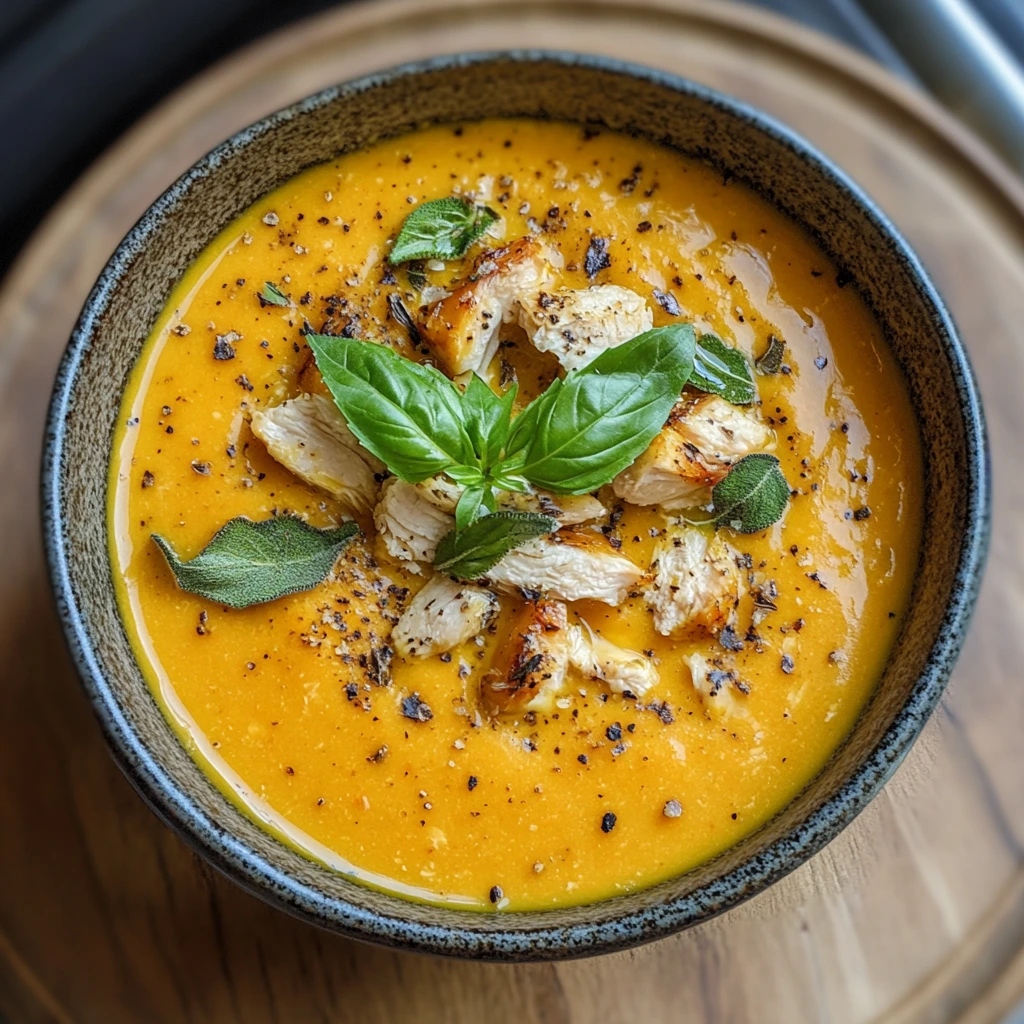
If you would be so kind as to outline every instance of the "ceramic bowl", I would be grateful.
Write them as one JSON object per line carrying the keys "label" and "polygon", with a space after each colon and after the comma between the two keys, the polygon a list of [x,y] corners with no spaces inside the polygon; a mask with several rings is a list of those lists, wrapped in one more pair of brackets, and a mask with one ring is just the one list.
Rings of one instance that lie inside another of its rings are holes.
{"label": "ceramic bowl", "polygon": [[[58,373],[46,437],[43,470],[44,526],[54,590],[71,650],[116,760],[153,809],[200,854],[243,887],[284,910],[350,936],[420,951],[506,961],[568,958],[631,947],[705,920],[768,887],[824,846],[862,810],[905,756],[938,701],[963,640],[983,565],[988,530],[989,478],[983,420],[970,368],[949,316],[914,254],[873,202],[812,146],[763,114],[711,90],[670,75],[605,59],[557,53],[517,52],[448,57],[369,76],[319,93],[238,133],[201,160],[156,201],[119,246],[89,297]],[[585,122],[644,136],[710,163],[754,189],[810,231],[872,307],[905,374],[922,433],[927,485],[923,548],[911,607],[878,689],[847,741],[813,782],[771,822],[717,859],[655,888],[585,906],[534,913],[471,913],[412,903],[359,885],[284,846],[232,805],[190,759],[147,688],[119,619],[106,540],[106,487],[113,432],[128,375],[174,284],[214,236],[249,205],[307,166],[428,123],[521,116]]]}

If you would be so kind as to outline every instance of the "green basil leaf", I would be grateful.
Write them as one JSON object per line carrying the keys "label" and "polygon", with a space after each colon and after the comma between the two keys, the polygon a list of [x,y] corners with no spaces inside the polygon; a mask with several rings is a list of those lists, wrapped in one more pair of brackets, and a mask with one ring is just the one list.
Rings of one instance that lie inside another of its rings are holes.
{"label": "green basil leaf", "polygon": [[480,467],[451,466],[444,472],[455,482],[467,487],[474,486],[481,484],[486,480],[486,475]]}
{"label": "green basil leaf", "polygon": [[499,459],[510,429],[512,406],[518,389],[515,384],[502,396],[497,395],[480,377],[473,373],[470,378],[462,397],[462,408],[467,431],[473,443],[478,457],[483,465],[492,467]]}
{"label": "green basil leaf", "polygon": [[743,405],[754,403],[759,395],[746,357],[737,349],[727,345],[714,334],[705,334],[697,341],[693,372],[689,381],[691,386],[703,392],[719,395],[732,404]]}
{"label": "green basil leaf", "polygon": [[712,497],[716,526],[729,527],[743,533],[755,533],[767,529],[782,517],[790,496],[790,487],[780,468],[779,460],[775,456],[765,453],[755,453],[746,456],[734,464],[726,477],[713,487]]}
{"label": "green basil leaf", "polygon": [[650,331],[604,353],[582,370],[570,372],[559,386],[556,381],[513,422],[502,471],[520,475],[536,486],[561,494],[584,494],[605,484],[637,458],[662,429],[693,368],[694,333],[691,325],[672,325]]}
{"label": "green basil leaf", "polygon": [[241,516],[230,520],[214,535],[203,551],[190,560],[182,561],[166,539],[155,533],[151,537],[164,554],[180,588],[233,608],[242,608],[271,601],[292,593],[311,590],[325,580],[333,568],[341,551],[359,531],[357,523],[348,523],[338,528],[319,530],[293,516],[281,516],[257,522]]}
{"label": "green basil leaf", "polygon": [[287,296],[276,286],[271,282],[267,281],[258,296],[260,300],[261,306],[271,305],[278,306],[289,306],[290,302]]}
{"label": "green basil leaf", "polygon": [[439,543],[433,564],[437,570],[458,578],[470,580],[481,577],[510,551],[528,540],[554,532],[558,527],[558,522],[550,517],[528,512],[502,511],[479,518],[465,529],[448,533]]}
{"label": "green basil leaf", "polygon": [[423,203],[409,214],[399,232],[388,258],[391,264],[401,264],[412,260],[427,259],[449,260],[461,258],[467,251],[500,216],[487,206],[479,206],[458,197],[447,197]]}
{"label": "green basil leaf", "polygon": [[531,489],[528,481],[522,477],[506,471],[503,465],[500,465],[489,475],[493,485],[499,489],[521,493],[528,493]]}
{"label": "green basil leaf", "polygon": [[305,335],[322,376],[353,433],[365,447],[385,463],[393,473],[408,482],[419,482],[454,465],[473,466],[477,460],[461,414],[461,396],[456,387],[435,368],[414,363],[381,344],[309,333]]}
{"label": "green basil leaf", "polygon": [[784,357],[785,343],[773,334],[768,337],[768,345],[764,353],[754,361],[758,372],[768,375],[776,374],[780,371]]}
{"label": "green basil leaf", "polygon": [[490,495],[493,504],[493,493],[490,484],[482,482],[465,488],[456,506],[455,517],[456,531],[460,532],[466,529],[485,512],[487,499]]}

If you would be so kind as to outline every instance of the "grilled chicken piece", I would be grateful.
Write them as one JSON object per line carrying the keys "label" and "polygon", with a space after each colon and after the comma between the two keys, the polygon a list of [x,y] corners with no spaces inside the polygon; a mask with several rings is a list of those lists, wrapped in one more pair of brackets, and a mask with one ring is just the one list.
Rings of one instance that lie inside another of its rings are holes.
{"label": "grilled chicken piece", "polygon": [[576,531],[567,529],[550,536],[532,540],[510,552],[487,573],[490,581],[500,589],[516,592],[535,591],[550,597],[568,601],[591,599],[615,606],[623,600],[628,592],[643,576],[643,571],[628,559],[616,553],[604,536],[591,531]]}
{"label": "grilled chicken piece", "polygon": [[618,497],[635,504],[644,505],[658,504],[670,508],[702,503],[708,499],[708,489],[724,477],[733,463],[746,454],[763,449],[772,441],[772,431],[759,420],[754,411],[733,405],[718,396],[707,395],[680,401],[674,408],[666,425],[644,453],[630,466],[613,479],[613,490]]}
{"label": "grilled chicken piece", "polygon": [[497,595],[483,587],[455,582],[441,574],[436,574],[411,600],[395,626],[392,635],[392,646],[403,657],[425,657],[446,652],[486,629],[497,615],[499,604]]}
{"label": "grilled chicken piece", "polygon": [[356,513],[367,513],[374,507],[379,487],[375,474],[383,473],[385,466],[361,445],[332,401],[318,394],[306,394],[268,409],[254,411],[250,429],[264,444],[272,457],[304,481],[325,491]]}
{"label": "grilled chicken piece", "polygon": [[483,377],[497,350],[501,323],[515,321],[520,300],[539,291],[549,278],[550,266],[542,246],[535,238],[523,237],[502,248],[482,253],[475,261],[472,272],[467,280],[430,308],[421,328],[421,333],[444,370],[452,377],[472,369]]}
{"label": "grilled chicken piece", "polygon": [[584,675],[604,681],[614,693],[628,692],[640,699],[659,682],[658,672],[651,659],[637,652],[623,648],[596,634],[585,621],[581,619],[580,624],[573,624],[568,627],[568,653],[570,664]]}
{"label": "grilled chicken piece", "polygon": [[688,625],[700,625],[712,632],[718,632],[729,621],[739,601],[742,579],[732,550],[718,535],[708,536],[697,528],[670,524],[665,530],[655,549],[651,569],[656,575],[646,594],[646,600],[654,615],[654,624],[660,634],[667,636]]}
{"label": "grilled chicken piece", "polygon": [[432,564],[438,543],[454,526],[454,517],[441,511],[426,499],[417,486],[393,477],[384,481],[380,493],[380,499],[373,512],[374,523],[389,555],[398,561],[411,562],[408,568],[415,573],[421,573],[420,563]]}
{"label": "grilled chicken piece", "polygon": [[690,669],[693,684],[706,710],[712,718],[720,718],[738,715],[747,718],[747,709],[742,705],[739,694],[747,694],[748,688],[740,680],[736,672],[710,662],[702,655],[696,652],[683,659]]}
{"label": "grilled chicken piece", "polygon": [[[543,490],[532,493],[500,492],[498,498],[498,508],[541,513],[557,520],[563,525],[578,524],[604,515],[606,510],[599,500],[589,495],[571,496],[554,495]],[[464,487],[441,474],[415,486],[432,505],[444,512],[453,514]]]}
{"label": "grilled chicken piece", "polygon": [[501,713],[523,712],[530,710],[550,710],[555,698],[565,689],[566,672],[569,662],[569,645],[566,607],[561,601],[541,600],[526,602],[513,627],[510,639],[483,680],[482,695],[490,711]]}
{"label": "grilled chicken piece", "polygon": [[653,325],[653,316],[644,298],[632,290],[614,285],[598,285],[583,289],[559,289],[551,292],[539,291],[530,302],[523,304],[519,316],[519,322],[539,351],[553,353],[567,370],[583,367],[607,349],[617,346],[651,329]]}

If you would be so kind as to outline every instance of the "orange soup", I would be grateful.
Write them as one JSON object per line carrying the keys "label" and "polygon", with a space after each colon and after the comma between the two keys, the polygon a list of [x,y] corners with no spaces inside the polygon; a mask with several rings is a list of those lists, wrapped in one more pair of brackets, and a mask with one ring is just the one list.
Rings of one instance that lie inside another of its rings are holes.
{"label": "orange soup", "polygon": [[[645,141],[558,123],[491,121],[426,129],[311,168],[265,197],[216,238],[178,285],[144,349],[127,391],[110,476],[110,541],[124,619],[153,691],[198,762],[239,805],[284,841],[358,881],[414,899],[497,912],[582,904],[654,884],[705,862],[765,823],[805,787],[842,742],[878,682],[908,602],[918,557],[922,485],[918,430],[900,374],[867,307],[807,235],[758,196],[711,168]],[[266,558],[235,577],[245,598],[220,598],[222,564],[189,576],[187,566],[229,520],[294,528],[328,560],[304,583],[270,558],[279,589],[265,591]],[[444,451],[470,447],[445,470],[389,452],[410,413]],[[625,412],[574,432],[562,422],[621,386]],[[473,405],[505,416],[487,469],[467,396],[481,384]],[[474,564],[464,538],[494,525],[499,548]],[[389,402],[373,378],[356,385],[357,364],[410,385]],[[550,391],[563,403],[516,432],[516,417]],[[663,373],[646,338],[674,363]],[[356,405],[378,401],[360,421]]]}

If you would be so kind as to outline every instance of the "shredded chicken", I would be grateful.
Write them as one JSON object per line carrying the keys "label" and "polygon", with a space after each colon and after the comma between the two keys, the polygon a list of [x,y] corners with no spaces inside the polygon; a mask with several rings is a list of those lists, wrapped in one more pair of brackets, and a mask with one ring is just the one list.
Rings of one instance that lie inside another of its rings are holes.
{"label": "shredded chicken", "polygon": [[754,409],[735,406],[713,394],[678,402],[666,425],[644,453],[630,466],[613,479],[613,490],[618,497],[635,504],[644,505],[658,504],[670,508],[702,503],[709,498],[708,490],[726,475],[730,466],[742,456],[766,448],[773,438],[771,429],[761,422]]}
{"label": "shredded chicken", "polygon": [[646,594],[646,600],[654,615],[654,624],[659,633],[668,636],[687,626],[700,625],[712,632],[718,632],[734,614],[741,592],[742,578],[735,559],[735,554],[716,533],[710,538],[698,528],[670,524],[664,531],[655,548],[651,569],[656,575]]}
{"label": "shredded chicken", "polygon": [[520,308],[519,322],[539,351],[553,353],[568,371],[585,366],[604,351],[623,343],[651,329],[653,325],[653,316],[644,298],[632,290],[615,285],[598,285],[582,289],[561,288],[551,292],[541,290]]}
{"label": "shredded chicken", "polygon": [[355,513],[368,513],[375,503],[379,486],[375,475],[383,472],[385,466],[358,442],[332,400],[317,394],[300,396],[268,409],[253,412],[251,426],[253,432],[264,444],[272,457],[304,481],[325,491]]}
{"label": "shredded chicken", "polygon": [[486,629],[494,619],[499,609],[499,600],[493,592],[481,586],[456,582],[441,574],[436,574],[411,600],[395,626],[392,635],[392,644],[397,652],[404,657],[425,657],[446,652]]}
{"label": "shredded chicken", "polygon": [[526,602],[515,623],[508,643],[504,645],[482,683],[482,695],[490,710],[503,713],[550,709],[555,698],[564,690],[568,658],[567,609],[561,601],[541,600]]}
{"label": "shredded chicken", "polygon": [[683,659],[690,669],[693,684],[706,710],[711,717],[718,718],[737,716],[747,717],[747,710],[742,704],[740,694],[745,695],[747,688],[735,671],[709,662],[703,655],[695,652]]}
{"label": "shredded chicken", "polygon": [[535,293],[545,285],[550,273],[550,265],[540,241],[527,236],[498,249],[484,252],[475,260],[472,272],[464,282],[430,308],[421,326],[421,333],[444,370],[452,377],[471,369],[483,377],[498,347],[501,323],[515,321],[521,298]]}
{"label": "shredded chicken", "polygon": [[652,660],[644,655],[621,647],[595,633],[585,621],[568,626],[568,656],[571,665],[586,676],[604,681],[614,693],[628,692],[639,699],[660,681],[658,672]]}
{"label": "shredded chicken", "polygon": [[441,511],[425,498],[417,486],[393,477],[384,481],[373,515],[375,525],[389,555],[396,560],[412,563],[406,567],[416,573],[422,572],[419,563],[432,564],[439,541],[454,527],[454,517]]}
{"label": "shredded chicken", "polygon": [[631,561],[616,552],[602,535],[589,531],[562,530],[552,536],[534,539],[508,553],[504,558],[488,571],[489,580],[500,589],[515,592],[535,592],[566,601],[593,599],[614,606],[620,604],[630,590],[643,576],[642,570]]}
{"label": "shredded chicken", "polygon": [[[568,496],[554,495],[546,491],[523,493],[503,491],[498,494],[498,508],[541,513],[557,520],[563,525],[572,525],[599,518],[607,511],[600,501],[590,495]],[[417,484],[417,488],[430,503],[442,511],[453,514],[464,488],[442,474]]]}

